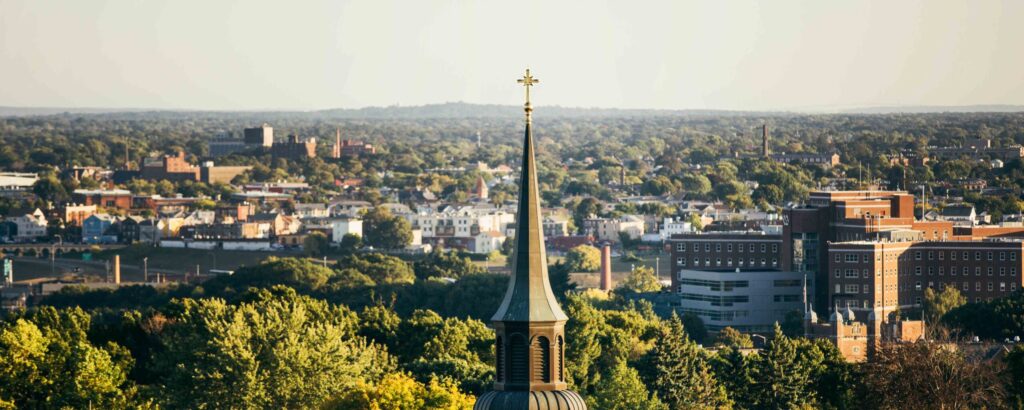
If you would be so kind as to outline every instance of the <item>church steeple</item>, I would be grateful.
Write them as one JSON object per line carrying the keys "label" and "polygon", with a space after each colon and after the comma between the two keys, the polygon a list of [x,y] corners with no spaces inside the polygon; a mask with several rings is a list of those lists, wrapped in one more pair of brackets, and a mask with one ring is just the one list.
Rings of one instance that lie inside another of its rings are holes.
{"label": "church steeple", "polygon": [[527,71],[526,75],[518,81],[526,87],[524,150],[516,224],[512,271],[505,297],[492,319],[496,334],[496,370],[494,390],[481,396],[475,406],[475,410],[520,409],[542,410],[547,409],[586,409],[585,403],[577,393],[566,390],[564,356],[566,345],[564,326],[568,319],[555,298],[549,282],[544,240],[541,221],[541,212],[532,133],[532,107],[530,101],[530,87],[540,82]]}

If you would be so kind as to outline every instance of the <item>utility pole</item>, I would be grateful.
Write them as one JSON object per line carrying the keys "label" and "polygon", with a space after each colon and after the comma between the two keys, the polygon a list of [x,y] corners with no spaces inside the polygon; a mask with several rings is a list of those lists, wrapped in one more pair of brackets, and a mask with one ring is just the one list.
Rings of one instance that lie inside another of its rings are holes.
{"label": "utility pole", "polygon": [[143,259],[144,271],[144,283],[148,283],[148,257],[144,257]]}
{"label": "utility pole", "polygon": [[656,260],[655,267],[656,273],[656,277],[660,282],[660,257],[656,257],[655,260]]}

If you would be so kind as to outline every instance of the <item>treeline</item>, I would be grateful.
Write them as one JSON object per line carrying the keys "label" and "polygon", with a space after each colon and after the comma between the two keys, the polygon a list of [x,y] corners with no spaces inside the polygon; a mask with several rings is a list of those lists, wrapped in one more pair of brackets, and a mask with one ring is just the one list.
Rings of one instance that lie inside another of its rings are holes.
{"label": "treeline", "polygon": [[[94,407],[101,408],[294,408],[469,409],[475,396],[489,389],[493,379],[494,333],[485,326],[507,287],[507,276],[484,274],[457,254],[438,254],[413,264],[383,255],[356,255],[327,267],[310,260],[289,258],[271,260],[198,285],[156,289],[139,286],[97,291],[69,288],[44,300],[45,306],[7,315],[0,325],[0,405],[12,408]],[[866,364],[847,364],[832,343],[786,336],[780,329],[760,352],[750,354],[751,338],[726,329],[715,340],[702,340],[699,321],[660,318],[649,303],[628,298],[629,288],[610,294],[572,291],[562,268],[552,267],[552,283],[568,316],[566,363],[570,386],[584,395],[592,409],[766,408],[1004,408],[1021,403],[1024,350],[1020,345],[1002,360],[981,362],[940,346],[927,343],[896,345],[882,352],[882,360]],[[700,348],[698,340],[716,349]]]}
{"label": "treeline", "polygon": [[[858,188],[883,180],[891,188],[978,176],[1017,195],[1024,184],[1024,171],[1017,160],[996,171],[972,158],[935,161],[924,167],[894,165],[888,160],[899,153],[924,154],[929,146],[955,146],[971,138],[990,138],[997,147],[1024,143],[1024,113],[1003,113],[870,115],[694,114],[626,116],[546,116],[538,112],[535,127],[542,196],[552,205],[569,194],[611,199],[608,186],[623,179],[637,194],[685,194],[690,197],[723,200],[735,207],[784,203],[804,199],[807,191],[836,178],[845,179],[841,187]],[[321,200],[336,190],[335,180],[346,178],[364,178],[363,197],[376,203],[382,200],[377,187],[427,187],[444,198],[459,200],[472,188],[478,174],[451,174],[427,170],[471,165],[477,162],[514,165],[520,156],[522,125],[519,116],[460,118],[350,118],[343,116],[272,113],[125,113],[96,115],[64,115],[0,118],[0,170],[44,172],[55,167],[92,165],[118,169],[125,164],[125,152],[134,164],[143,157],[184,150],[195,164],[208,155],[206,142],[213,137],[227,135],[239,137],[243,128],[269,121],[281,136],[291,133],[320,138],[319,158],[295,161],[248,152],[219,159],[223,165],[251,165],[256,168],[236,182],[291,180],[302,179],[314,186],[314,191],[300,200]],[[828,170],[813,165],[775,164],[758,158],[742,159],[760,151],[760,124],[769,123],[772,152],[838,153],[844,165]],[[378,155],[337,159],[326,158],[336,127],[341,127],[344,138],[362,139],[378,146]],[[492,189],[498,203],[516,191],[512,182]],[[219,187],[173,186],[177,189],[201,194],[222,193]],[[751,194],[740,182],[756,181],[763,187]],[[169,192],[172,187],[156,186],[145,192]],[[68,192],[81,182],[61,181]],[[480,132],[482,147],[476,147],[476,133]]]}

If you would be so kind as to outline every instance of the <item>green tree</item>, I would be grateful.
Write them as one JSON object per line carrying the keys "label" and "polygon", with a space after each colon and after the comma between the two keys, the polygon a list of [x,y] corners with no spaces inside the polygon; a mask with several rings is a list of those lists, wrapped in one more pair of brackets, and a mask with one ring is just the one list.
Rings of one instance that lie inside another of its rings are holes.
{"label": "green tree", "polygon": [[312,232],[303,239],[303,251],[306,256],[313,257],[317,257],[326,254],[329,249],[329,240],[326,235],[320,232]]}
{"label": "green tree", "polygon": [[457,279],[467,275],[478,274],[484,273],[486,271],[466,257],[455,251],[446,252],[436,248],[431,253],[424,258],[414,263],[414,270],[417,278],[421,279],[438,278],[448,278]]}
{"label": "green tree", "polygon": [[362,237],[358,234],[352,233],[348,233],[343,236],[339,244],[339,251],[344,254],[351,254],[357,251],[362,248],[363,244]]}
{"label": "green tree", "polygon": [[757,382],[754,388],[754,396],[759,406],[763,408],[800,408],[814,405],[817,401],[817,396],[811,386],[811,378],[813,369],[809,367],[801,357],[796,342],[783,334],[780,327],[777,325],[772,339],[761,352],[753,377]]}
{"label": "green tree", "polygon": [[412,243],[412,233],[411,224],[405,219],[399,216],[392,215],[388,209],[383,207],[377,207],[366,212],[363,217],[365,240],[367,245],[383,249],[400,249]]}
{"label": "green tree", "polygon": [[613,410],[667,410],[668,408],[657,396],[648,392],[647,387],[640,378],[636,370],[628,366],[624,362],[620,362],[611,368],[607,376],[598,385],[595,393],[586,397],[589,408]]}
{"label": "green tree", "polygon": [[373,385],[362,383],[344,393],[324,406],[325,409],[347,410],[352,409],[386,410],[471,410],[475,402],[473,396],[462,393],[452,382],[440,382],[436,378],[425,384],[417,381],[405,373],[394,373],[386,376],[379,382]]}
{"label": "green tree", "polygon": [[740,349],[745,348],[753,348],[753,342],[749,335],[742,333],[731,327],[726,327],[718,332],[715,342],[715,346],[722,347],[728,346]]}
{"label": "green tree", "polygon": [[377,253],[367,253],[365,254],[357,254],[345,256],[338,260],[338,266],[343,269],[350,268],[362,273],[369,277],[375,282],[379,284],[387,284],[410,283],[414,282],[415,275],[411,266],[406,262],[399,258]]}
{"label": "green tree", "polygon": [[966,304],[967,300],[955,286],[948,286],[938,293],[934,289],[930,287],[925,290],[923,305],[926,322],[931,325],[938,324],[943,317],[950,311],[962,305]]}
{"label": "green tree", "polygon": [[620,283],[619,287],[628,291],[639,293],[657,292],[661,290],[662,286],[658,279],[654,273],[654,269],[646,266],[638,266]]}
{"label": "green tree", "polygon": [[588,245],[580,245],[570,249],[566,254],[565,258],[565,262],[568,268],[574,272],[593,272],[598,270],[601,265],[601,256],[600,251],[595,247]]}
{"label": "green tree", "polygon": [[[0,407],[21,408],[85,408],[91,406],[106,408],[127,408],[134,399],[134,389],[127,380],[127,373],[134,364],[126,348],[113,343],[97,347],[87,339],[91,319],[87,313],[77,308],[59,311],[51,307],[44,307],[29,317],[0,323]],[[145,408],[145,402],[132,405]]]}
{"label": "green tree", "polygon": [[57,204],[63,203],[69,200],[69,196],[65,188],[55,176],[51,175],[47,175],[38,179],[33,186],[33,193],[43,200],[50,203]]}
{"label": "green tree", "polygon": [[755,378],[755,370],[758,366],[759,357],[755,355],[747,356],[734,347],[726,347],[719,350],[711,360],[711,364],[717,378],[728,394],[730,399],[737,408],[757,408],[756,385],[758,384]]}
{"label": "green tree", "polygon": [[394,363],[385,352],[356,335],[356,315],[346,308],[334,306],[297,294],[291,289],[279,287],[253,293],[240,305],[229,305],[220,299],[181,300],[168,307],[166,324],[156,332],[161,352],[155,359],[156,374],[160,375],[158,388],[165,406],[177,408],[314,408],[362,383],[373,383],[394,370]]}
{"label": "green tree", "polygon": [[723,386],[719,384],[710,366],[703,350],[687,338],[682,322],[674,313],[666,325],[662,328],[652,350],[648,352],[646,360],[650,364],[651,370],[645,378],[646,385],[651,386],[652,391],[671,409],[727,409],[731,407],[731,403]]}

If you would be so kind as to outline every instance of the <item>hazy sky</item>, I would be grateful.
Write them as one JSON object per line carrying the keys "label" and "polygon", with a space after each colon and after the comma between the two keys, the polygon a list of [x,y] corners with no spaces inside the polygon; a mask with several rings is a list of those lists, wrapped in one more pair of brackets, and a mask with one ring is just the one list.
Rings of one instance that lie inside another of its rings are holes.
{"label": "hazy sky", "polygon": [[0,0],[0,106],[113,107],[207,109],[314,109],[462,101],[478,103],[520,104],[523,96],[514,81],[528,65],[542,82],[534,91],[537,105],[633,108],[792,109],[906,105],[1024,104],[1024,0],[740,1],[404,1],[108,0]]}

